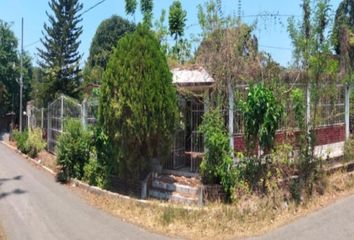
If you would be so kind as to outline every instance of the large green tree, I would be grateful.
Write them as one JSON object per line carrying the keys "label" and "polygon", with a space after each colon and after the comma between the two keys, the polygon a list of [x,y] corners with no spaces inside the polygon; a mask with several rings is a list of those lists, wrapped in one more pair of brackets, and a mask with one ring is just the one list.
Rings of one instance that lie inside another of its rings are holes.
{"label": "large green tree", "polygon": [[[18,53],[18,42],[9,24],[1,20],[0,21],[0,116],[12,112],[18,116],[19,110],[19,85],[18,80],[20,76],[20,57]],[[32,68],[31,59],[26,52],[23,56],[23,81],[24,85],[23,98],[23,106],[25,106],[27,101],[29,97],[29,92],[31,88]]]}
{"label": "large green tree", "polygon": [[121,38],[127,33],[134,31],[136,27],[135,24],[128,21],[114,14],[112,17],[101,22],[101,23],[97,29],[94,37],[91,44],[89,57],[84,70],[84,85],[86,86],[91,83],[100,83],[102,79],[104,70],[114,49],[117,45],[119,39]]}
{"label": "large green tree", "polygon": [[149,168],[150,161],[153,157],[159,159],[170,146],[170,140],[176,123],[177,111],[176,90],[172,83],[172,75],[169,69],[165,55],[161,50],[160,45],[154,34],[144,25],[140,25],[134,33],[128,34],[119,41],[116,49],[111,57],[105,72],[101,88],[99,121],[104,131],[108,135],[114,154],[112,161],[120,176],[124,178],[131,183],[135,183],[141,179]]}
{"label": "large green tree", "polygon": [[45,75],[45,80],[43,83],[43,88],[44,93],[40,95],[45,96],[44,102],[48,102],[54,99],[57,94],[65,94],[74,97],[78,97],[78,88],[80,84],[81,75],[80,62],[81,56],[78,50],[80,43],[79,38],[83,30],[80,24],[82,20],[80,12],[84,6],[77,0],[51,0],[49,4],[52,14],[46,12],[49,22],[44,24],[43,38],[40,39],[44,49],[38,49],[38,54],[40,58],[39,64]]}
{"label": "large green tree", "polygon": [[16,82],[16,78],[18,78],[18,73],[15,67],[19,62],[17,51],[18,42],[14,34],[10,28],[10,25],[0,20],[0,103],[0,116],[1,116],[10,111],[13,110],[14,100],[14,94],[19,85]]}
{"label": "large green tree", "polygon": [[109,58],[113,51],[113,49],[117,44],[118,40],[122,37],[127,33],[135,30],[135,24],[128,21],[117,15],[113,15],[112,17],[101,22],[97,29],[92,41],[90,49],[90,53],[88,59],[88,65],[91,67],[98,66],[104,69],[108,62]]}
{"label": "large green tree", "polygon": [[340,56],[341,62],[341,73],[344,74],[350,75],[354,66],[354,5],[354,0],[343,0],[339,5],[336,11],[335,20],[333,28],[333,41],[334,39],[336,53]]}

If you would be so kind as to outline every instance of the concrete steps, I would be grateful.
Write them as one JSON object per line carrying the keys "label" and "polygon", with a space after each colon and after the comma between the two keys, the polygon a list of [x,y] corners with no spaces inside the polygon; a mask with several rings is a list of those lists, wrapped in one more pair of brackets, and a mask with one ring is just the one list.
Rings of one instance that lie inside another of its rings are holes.
{"label": "concrete steps", "polygon": [[200,186],[192,186],[185,184],[181,183],[173,182],[173,178],[167,175],[159,175],[161,176],[154,177],[152,181],[152,186],[149,190],[149,197],[161,200],[188,205],[198,205],[201,203],[200,198]]}

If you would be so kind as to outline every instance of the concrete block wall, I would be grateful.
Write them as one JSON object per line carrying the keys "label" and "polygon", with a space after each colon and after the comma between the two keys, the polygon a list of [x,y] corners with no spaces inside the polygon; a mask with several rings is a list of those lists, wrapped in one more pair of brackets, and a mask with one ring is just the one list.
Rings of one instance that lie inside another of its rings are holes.
{"label": "concrete block wall", "polygon": [[[336,124],[338,125],[333,125],[320,127],[315,130],[316,136],[316,146],[321,146],[345,142],[345,124]],[[297,140],[300,134],[299,131],[288,132],[282,131],[277,131],[275,138],[276,138],[276,144],[291,143],[295,145],[294,148],[298,142]],[[238,134],[234,136],[234,150],[240,152],[245,151],[245,143],[244,138],[242,134]]]}

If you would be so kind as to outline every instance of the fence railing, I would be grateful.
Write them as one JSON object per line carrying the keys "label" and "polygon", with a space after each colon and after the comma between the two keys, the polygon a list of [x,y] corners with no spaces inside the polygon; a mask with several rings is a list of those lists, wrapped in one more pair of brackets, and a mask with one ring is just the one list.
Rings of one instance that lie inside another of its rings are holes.
{"label": "fence railing", "polygon": [[54,153],[58,139],[60,135],[64,130],[64,123],[66,119],[73,118],[81,120],[85,128],[89,125],[94,125],[96,121],[98,101],[87,101],[85,100],[81,103],[75,99],[63,95],[49,104],[48,103],[48,108],[38,108],[32,105],[33,104],[28,104],[27,109],[28,120],[27,121],[29,129],[37,128],[41,128],[43,133],[43,137],[47,142],[47,148],[49,152]]}

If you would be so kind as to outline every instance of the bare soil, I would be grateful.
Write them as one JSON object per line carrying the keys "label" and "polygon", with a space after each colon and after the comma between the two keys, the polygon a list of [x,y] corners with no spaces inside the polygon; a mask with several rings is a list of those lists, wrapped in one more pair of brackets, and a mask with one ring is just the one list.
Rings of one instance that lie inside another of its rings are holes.
{"label": "bare soil", "polygon": [[56,159],[55,155],[52,154],[46,151],[41,151],[36,158],[37,161],[40,161],[40,163],[52,170],[55,171],[57,170]]}

